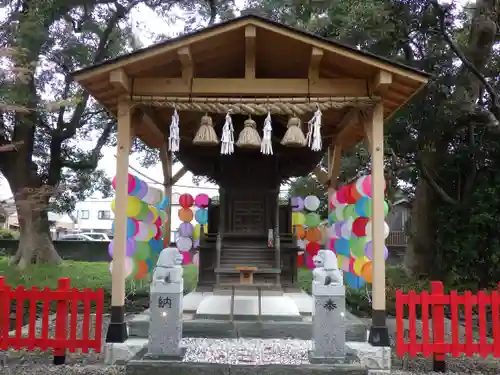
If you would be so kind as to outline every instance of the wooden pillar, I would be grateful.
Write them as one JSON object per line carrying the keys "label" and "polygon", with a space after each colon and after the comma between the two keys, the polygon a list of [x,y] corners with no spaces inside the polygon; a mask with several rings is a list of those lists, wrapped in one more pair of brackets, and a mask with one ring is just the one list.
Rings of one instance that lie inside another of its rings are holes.
{"label": "wooden pillar", "polygon": [[129,156],[132,138],[132,111],[131,104],[127,102],[121,101],[118,104],[117,139],[116,185],[115,209],[113,266],[112,271],[112,290],[111,313],[110,324],[107,331],[106,342],[113,343],[123,343],[128,337],[125,319],[125,309],[124,304],[125,300],[126,254],[127,209],[128,189],[128,178]]}
{"label": "wooden pillar", "polygon": [[159,151],[160,153],[160,160],[162,165],[163,173],[163,180],[165,195],[168,199],[168,203],[165,209],[166,217],[167,219],[165,224],[164,243],[164,247],[169,247],[171,242],[171,226],[172,204],[172,187],[173,183],[172,172],[172,157],[168,150],[167,142],[165,142]]}
{"label": "wooden pillar", "polygon": [[340,174],[342,148],[340,143],[336,142],[329,146],[328,151],[328,182],[327,180],[328,188],[328,211],[332,197],[335,193],[338,188],[338,178]]}
{"label": "wooden pillar", "polygon": [[[280,192],[279,184],[276,195],[275,218],[275,227],[274,231],[275,233],[274,240],[276,267],[281,273],[281,252],[280,235],[279,231],[280,231],[279,219],[280,215],[280,200],[279,196]],[[276,273],[276,285],[280,285],[281,281],[281,277],[280,273]]]}
{"label": "wooden pillar", "polygon": [[[225,189],[221,187],[219,189],[219,217],[218,230],[216,242],[216,252],[215,267],[220,268],[221,257],[223,238],[223,234],[225,230],[225,216],[226,208]],[[220,285],[220,273],[216,271],[216,285]]]}
{"label": "wooden pillar", "polygon": [[372,298],[372,324],[369,336],[369,342],[374,346],[390,346],[390,341],[386,321],[385,267],[384,250],[385,245],[384,230],[384,130],[384,122],[383,103],[378,103],[373,110],[373,111],[365,123],[365,129],[371,155],[372,169],[372,178],[371,182],[372,196],[372,233],[373,265]]}

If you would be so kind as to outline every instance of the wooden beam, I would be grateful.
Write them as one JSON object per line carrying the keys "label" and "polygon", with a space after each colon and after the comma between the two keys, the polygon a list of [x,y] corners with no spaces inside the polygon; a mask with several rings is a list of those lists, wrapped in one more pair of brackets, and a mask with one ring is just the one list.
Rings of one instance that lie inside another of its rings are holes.
{"label": "wooden beam", "polygon": [[385,94],[389,89],[389,87],[392,83],[392,74],[386,71],[381,70],[380,69],[374,78],[371,84],[371,93],[375,95],[379,95],[381,96]]}
{"label": "wooden beam", "polygon": [[328,179],[330,182],[330,186],[335,187],[335,183],[338,178],[340,174],[340,165],[341,161],[342,147],[340,143],[334,143],[329,146],[328,151]]}
{"label": "wooden beam", "polygon": [[352,108],[342,119],[336,127],[335,144],[342,144],[343,138],[352,128],[359,124],[360,120],[360,111],[356,108]]}
{"label": "wooden beam", "polygon": [[109,79],[114,88],[121,92],[130,92],[131,87],[129,78],[123,69],[116,69],[118,70],[111,71],[109,75]]}
{"label": "wooden beam", "polygon": [[250,79],[255,79],[256,75],[255,68],[256,70],[256,55],[255,51],[256,39],[256,27],[252,25],[245,26],[245,78]]}
{"label": "wooden beam", "polygon": [[182,166],[180,170],[177,172],[175,174],[172,178],[172,185],[175,185],[188,171],[188,169],[186,167]]}
{"label": "wooden beam", "polygon": [[266,96],[279,95],[298,96],[311,95],[335,97],[363,97],[367,95],[367,82],[362,79],[322,79],[310,83],[308,79],[245,79],[193,78],[191,85],[178,78],[135,78],[132,95],[142,96],[172,96],[176,95],[187,96],[221,95],[250,96],[261,95]]}
{"label": "wooden beam", "polygon": [[319,67],[324,54],[323,50],[320,49],[315,47],[312,47],[311,56],[311,61],[310,61],[308,77],[310,81],[314,82],[319,81]]}
{"label": "wooden beam", "polygon": [[164,133],[161,130],[161,126],[153,109],[148,107],[141,107],[142,115],[142,125],[147,127],[154,135],[156,137],[163,141],[165,137]]}
{"label": "wooden beam", "polygon": [[191,54],[190,48],[188,47],[183,47],[177,50],[179,59],[181,63],[182,69],[182,77],[185,83],[189,84],[190,80],[193,78],[194,72],[194,66]]}

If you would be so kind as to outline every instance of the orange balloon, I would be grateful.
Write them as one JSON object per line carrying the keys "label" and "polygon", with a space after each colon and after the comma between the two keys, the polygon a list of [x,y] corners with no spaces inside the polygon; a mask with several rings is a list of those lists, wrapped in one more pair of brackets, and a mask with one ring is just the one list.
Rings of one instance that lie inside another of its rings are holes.
{"label": "orange balloon", "polygon": [[295,226],[295,232],[298,239],[304,239],[305,235],[305,229],[303,225],[299,224],[298,224],[296,225]]}
{"label": "orange balloon", "polygon": [[135,275],[134,274],[134,278],[138,279],[142,279],[146,277],[148,273],[148,265],[145,260],[141,260],[137,261],[137,271]]}
{"label": "orange balloon", "polygon": [[361,196],[357,189],[355,185],[350,189],[350,191],[351,197],[355,200],[357,201],[358,200],[362,197]]}
{"label": "orange balloon", "polygon": [[367,261],[363,266],[361,270],[361,276],[366,282],[371,283],[372,283],[372,261]]}
{"label": "orange balloon", "polygon": [[319,228],[308,228],[306,231],[305,235],[305,239],[309,241],[310,242],[321,242],[321,232]]}
{"label": "orange balloon", "polygon": [[180,210],[179,208],[178,215],[179,219],[183,222],[190,222],[192,221],[194,216],[193,211],[189,208],[181,208]]}

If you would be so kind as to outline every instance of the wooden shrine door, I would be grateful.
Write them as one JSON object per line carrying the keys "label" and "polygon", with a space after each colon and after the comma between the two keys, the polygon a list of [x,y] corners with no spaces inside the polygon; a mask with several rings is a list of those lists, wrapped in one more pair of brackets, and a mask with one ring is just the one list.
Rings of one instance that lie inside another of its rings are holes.
{"label": "wooden shrine door", "polygon": [[253,190],[254,191],[244,190],[234,190],[228,192],[228,214],[228,232],[236,234],[259,235],[267,235],[268,229],[273,227],[270,221],[270,213],[269,195],[267,191]]}

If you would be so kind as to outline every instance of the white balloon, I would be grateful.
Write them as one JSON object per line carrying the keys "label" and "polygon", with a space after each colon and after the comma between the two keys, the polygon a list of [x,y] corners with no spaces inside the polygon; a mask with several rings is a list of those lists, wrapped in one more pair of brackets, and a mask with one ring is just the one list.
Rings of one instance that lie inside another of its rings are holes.
{"label": "white balloon", "polygon": [[148,189],[146,194],[142,199],[142,201],[147,203],[151,205],[157,205],[161,203],[162,199],[162,194],[161,190],[158,189],[149,185],[148,184]]}
{"label": "white balloon", "polygon": [[335,214],[338,222],[344,220],[344,210],[347,205],[348,204],[340,204],[335,207]]}
{"label": "white balloon", "polygon": [[297,240],[297,247],[300,249],[305,250],[307,245],[308,240]]}
{"label": "white balloon", "polygon": [[333,238],[337,237],[336,234],[334,225],[330,225],[326,227],[328,238]]}
{"label": "white balloon", "polygon": [[178,250],[182,252],[186,252],[191,250],[193,243],[190,237],[178,237],[176,241],[176,245]]}
{"label": "white balloon", "polygon": [[[366,235],[370,241],[372,238],[372,224],[371,220],[367,223],[366,228]],[[390,233],[390,229],[387,223],[385,221],[384,224],[384,239],[387,239]]]}
{"label": "white balloon", "polygon": [[[130,257],[126,257],[125,260],[125,278],[129,277],[131,274],[133,270],[133,259]],[[112,273],[113,265],[114,265],[114,261],[112,260],[109,264],[109,269],[110,273]]]}
{"label": "white balloon", "polygon": [[367,195],[363,192],[362,185],[367,176],[361,176],[355,183],[355,187],[357,191],[362,197],[366,197]]}
{"label": "white balloon", "polygon": [[301,255],[305,254],[304,253],[304,251],[300,251],[296,254]]}
{"label": "white balloon", "polygon": [[348,239],[351,237],[352,233],[352,228],[353,222],[352,218],[350,218],[343,223],[341,229],[341,237],[347,239]]}
{"label": "white balloon", "polygon": [[320,201],[318,197],[312,195],[308,195],[304,200],[304,207],[309,211],[315,211],[319,208],[320,204]]}

